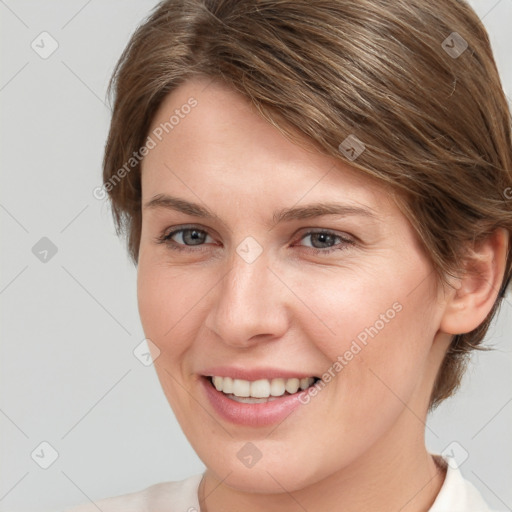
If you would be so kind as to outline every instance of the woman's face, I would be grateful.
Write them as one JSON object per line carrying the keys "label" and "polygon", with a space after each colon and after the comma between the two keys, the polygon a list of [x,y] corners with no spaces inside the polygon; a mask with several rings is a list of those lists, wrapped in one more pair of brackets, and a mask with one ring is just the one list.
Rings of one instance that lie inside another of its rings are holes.
{"label": "woman's face", "polygon": [[[442,358],[438,329],[442,315],[442,300],[438,300],[432,268],[416,240],[411,226],[383,187],[339,160],[296,146],[265,120],[238,94],[217,84],[195,79],[185,83],[166,98],[151,125],[149,151],[142,164],[142,197],[143,217],[138,270],[138,302],[144,333],[161,350],[154,363],[163,389],[186,436],[206,466],[229,485],[240,489],[268,492],[292,491],[351,468],[366,468],[376,457],[383,463],[423,438],[424,418],[435,373]],[[310,389],[297,391],[296,377],[304,387],[314,378],[322,378]],[[227,392],[215,390],[210,377],[225,377],[215,382]],[[257,396],[252,400],[242,397],[249,393]]]}

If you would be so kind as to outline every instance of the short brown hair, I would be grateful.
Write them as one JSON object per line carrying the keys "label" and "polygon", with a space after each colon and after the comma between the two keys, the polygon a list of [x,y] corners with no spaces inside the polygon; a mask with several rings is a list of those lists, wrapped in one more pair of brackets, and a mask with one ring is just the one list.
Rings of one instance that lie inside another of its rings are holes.
{"label": "short brown hair", "polygon": [[[104,157],[103,178],[111,201],[117,233],[126,235],[130,257],[137,264],[141,230],[141,183],[139,162],[114,185],[112,179],[145,141],[154,115],[165,97],[187,79],[203,75],[232,86],[252,103],[261,115],[294,141],[297,131],[307,137],[316,147],[381,181],[399,196],[401,207],[415,229],[433,265],[440,282],[461,270],[466,245],[486,238],[499,226],[512,231],[512,206],[503,191],[512,191],[512,144],[510,111],[503,91],[486,30],[472,9],[463,0],[190,0],[166,0],[158,4],[133,35],[116,66],[107,92],[114,96],[112,120]],[[438,374],[431,397],[431,408],[453,393],[459,384],[471,349],[478,348],[502,300],[505,284],[486,320],[470,333],[455,335]],[[338,147],[350,135],[362,141],[366,149],[353,161]],[[512,269],[512,252],[509,246],[504,279],[508,284]]]}

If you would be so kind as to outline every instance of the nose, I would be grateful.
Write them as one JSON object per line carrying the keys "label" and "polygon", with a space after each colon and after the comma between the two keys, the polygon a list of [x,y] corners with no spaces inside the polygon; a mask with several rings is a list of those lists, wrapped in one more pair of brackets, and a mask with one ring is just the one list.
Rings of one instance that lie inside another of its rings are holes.
{"label": "nose", "polygon": [[241,348],[249,347],[255,344],[276,339],[282,336],[288,328],[290,310],[287,303],[290,299],[290,292],[277,276],[278,272],[270,267],[265,253],[261,254],[254,262],[249,263],[235,253],[224,276],[211,292],[210,305],[205,324],[208,329],[214,332],[225,343],[234,347]]}

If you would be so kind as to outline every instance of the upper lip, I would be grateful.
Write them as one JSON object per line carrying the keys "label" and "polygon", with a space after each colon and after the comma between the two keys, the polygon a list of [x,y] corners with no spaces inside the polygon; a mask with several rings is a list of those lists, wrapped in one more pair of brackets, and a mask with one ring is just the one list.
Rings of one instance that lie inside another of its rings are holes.
{"label": "upper lip", "polygon": [[252,381],[263,379],[283,378],[285,379],[315,377],[315,373],[307,373],[302,371],[298,371],[285,369],[281,369],[273,367],[266,367],[246,368],[236,367],[220,366],[208,368],[200,372],[200,374],[207,377],[211,377],[215,376]]}

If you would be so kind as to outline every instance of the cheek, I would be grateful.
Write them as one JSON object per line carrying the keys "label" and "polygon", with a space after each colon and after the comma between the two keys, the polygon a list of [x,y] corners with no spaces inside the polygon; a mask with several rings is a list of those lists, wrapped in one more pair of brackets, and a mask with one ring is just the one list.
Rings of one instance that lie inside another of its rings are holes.
{"label": "cheek", "polygon": [[139,261],[137,277],[137,294],[139,314],[146,337],[149,338],[160,347],[162,338],[164,337],[166,331],[173,325],[169,322],[173,321],[166,312],[167,307],[171,309],[173,305],[166,301],[167,287],[162,283],[160,278],[161,272],[153,265],[140,258]]}
{"label": "cheek", "polygon": [[191,285],[194,281],[187,278],[184,273],[172,271],[160,262],[152,260],[151,256],[141,252],[139,259],[137,278],[137,293],[139,313],[145,336],[151,340],[159,349],[158,357],[154,361],[154,366],[165,396],[179,421],[183,426],[186,433],[191,427],[187,427],[190,410],[194,407],[186,388],[183,384],[189,372],[183,365],[191,343],[191,335],[186,332],[186,327],[194,312],[193,307],[197,300]]}
{"label": "cheek", "polygon": [[[331,281],[318,279],[304,281],[301,287],[312,311],[318,312],[319,319],[310,314],[307,321],[301,320],[301,327],[324,355],[324,360],[329,361],[322,379],[330,381],[323,392],[328,393],[337,405],[335,414],[339,418],[334,424],[343,425],[348,429],[368,429],[368,436],[375,426],[367,420],[378,411],[382,420],[386,418],[391,422],[410,399],[421,381],[423,372],[427,366],[431,346],[436,330],[435,308],[429,305],[429,291],[426,283],[416,289],[418,278],[418,265],[408,277],[402,273],[400,280],[394,279],[393,272],[376,275],[369,273],[363,277]],[[400,275],[397,268],[395,275]]]}
{"label": "cheek", "polygon": [[[406,335],[410,323],[407,319],[415,312],[407,294],[409,290],[407,283],[397,283],[390,271],[385,274],[374,264],[373,268],[363,269],[342,268],[323,272],[313,272],[289,273],[285,278],[291,289],[297,291],[304,305],[297,304],[293,312],[293,319],[307,335],[303,339],[310,340],[332,363],[345,354],[347,360],[351,361],[368,350],[369,345],[383,346]],[[422,312],[418,311],[417,317],[422,318]],[[418,319],[414,318],[412,324]]]}
{"label": "cheek", "polygon": [[179,333],[185,323],[186,318],[192,315],[200,297],[200,283],[189,270],[171,269],[167,267],[165,263],[156,260],[149,255],[141,254],[139,260],[137,278],[137,294],[139,314],[146,335],[163,350],[172,343],[174,353],[180,350],[180,344],[187,343],[187,338]]}

